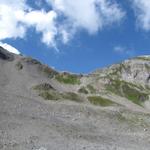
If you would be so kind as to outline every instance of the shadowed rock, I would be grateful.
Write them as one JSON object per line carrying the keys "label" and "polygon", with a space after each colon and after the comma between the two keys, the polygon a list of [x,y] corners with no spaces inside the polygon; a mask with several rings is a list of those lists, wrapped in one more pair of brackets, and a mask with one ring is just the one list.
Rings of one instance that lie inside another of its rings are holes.
{"label": "shadowed rock", "polygon": [[11,53],[4,49],[4,48],[0,46],[0,58],[4,60],[6,60],[13,61],[14,59],[14,54]]}

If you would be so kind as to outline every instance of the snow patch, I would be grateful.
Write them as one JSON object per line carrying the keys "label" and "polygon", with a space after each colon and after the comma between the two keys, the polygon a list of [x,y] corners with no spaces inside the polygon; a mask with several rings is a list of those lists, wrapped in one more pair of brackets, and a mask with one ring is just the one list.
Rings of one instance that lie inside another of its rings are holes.
{"label": "snow patch", "polygon": [[20,53],[21,52],[14,47],[6,43],[4,43],[0,42],[0,46],[7,50],[8,51],[15,54],[19,55]]}

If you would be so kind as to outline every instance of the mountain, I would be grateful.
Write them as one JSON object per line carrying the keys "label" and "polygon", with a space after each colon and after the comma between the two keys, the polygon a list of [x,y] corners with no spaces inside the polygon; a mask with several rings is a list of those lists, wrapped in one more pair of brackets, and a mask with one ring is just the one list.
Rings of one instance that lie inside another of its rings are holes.
{"label": "mountain", "polygon": [[150,56],[141,56],[127,60],[121,63],[112,65],[112,66],[94,71],[87,75],[80,75],[67,72],[59,72],[47,66],[32,58],[14,54],[0,47],[0,149],[5,150],[88,150],[135,150],[144,150],[149,149],[150,119]]}

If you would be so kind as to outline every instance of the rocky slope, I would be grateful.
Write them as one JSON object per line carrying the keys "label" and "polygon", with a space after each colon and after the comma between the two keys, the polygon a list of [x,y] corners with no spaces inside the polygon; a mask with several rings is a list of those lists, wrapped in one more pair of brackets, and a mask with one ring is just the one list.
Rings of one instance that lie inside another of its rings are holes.
{"label": "rocky slope", "polygon": [[149,117],[150,109],[150,56],[145,56],[137,57],[103,69],[94,71],[88,75],[78,75],[65,72],[58,72],[34,59],[10,53],[0,47],[0,150],[80,150],[84,149],[89,150],[141,150],[149,149],[150,144],[150,140],[149,136],[150,132],[150,121]]}

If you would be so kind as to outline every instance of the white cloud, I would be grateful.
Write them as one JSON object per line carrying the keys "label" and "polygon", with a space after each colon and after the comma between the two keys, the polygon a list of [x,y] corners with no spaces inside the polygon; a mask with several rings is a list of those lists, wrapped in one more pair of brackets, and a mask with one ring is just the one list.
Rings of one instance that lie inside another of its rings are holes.
{"label": "white cloud", "polygon": [[115,48],[114,46],[114,52],[121,54],[123,54],[125,52],[125,48],[120,46],[116,46]]}
{"label": "white cloud", "polygon": [[46,45],[50,45],[55,46],[55,37],[57,34],[57,28],[55,24],[55,19],[57,18],[57,14],[53,11],[46,12],[42,10],[40,11],[32,11],[28,13],[26,13],[22,19],[22,23],[23,21],[26,25],[30,27],[31,26],[35,27],[37,32],[41,32],[42,34],[42,42],[48,44]]}
{"label": "white cloud", "polygon": [[124,47],[122,46],[115,46],[113,49],[113,50],[116,54],[123,55],[133,56],[135,52],[133,49]]}
{"label": "white cloud", "polygon": [[20,54],[20,51],[15,48],[12,46],[6,43],[4,43],[0,42],[0,46],[12,53],[17,54],[17,55]]}
{"label": "white cloud", "polygon": [[66,16],[67,16],[69,20],[73,27],[81,27],[87,30],[91,33],[96,32],[101,25],[99,24],[101,23],[99,19],[98,13],[96,11],[94,3],[89,0],[85,1],[85,0],[80,1],[82,0],[71,1],[69,0],[54,0],[53,3],[53,4],[55,8],[56,9],[62,13]]}
{"label": "white cloud", "polygon": [[[24,38],[27,30],[31,27],[35,28],[38,33],[41,33],[42,36],[41,39],[42,42],[49,46],[57,47],[57,40],[62,41],[65,45],[71,39],[78,30],[78,29],[82,29],[86,31],[91,34],[97,33],[100,30],[105,26],[110,25],[121,20],[125,14],[117,3],[113,2],[113,3],[109,0],[78,0],[74,1],[68,0],[45,0],[52,6],[52,10],[46,11],[42,7],[41,10],[36,10],[32,8],[26,4],[26,0],[14,0],[16,1],[8,0],[0,0],[0,41],[8,38]],[[61,17],[61,21],[59,20]]]}
{"label": "white cloud", "polygon": [[15,38],[20,37],[20,38],[24,37],[25,31],[25,30],[24,26],[20,25],[19,24],[19,14],[23,12],[22,11],[20,8],[16,8],[15,12],[14,9],[15,8],[8,6],[10,5],[1,4],[1,1],[0,4],[0,23],[1,21],[0,26],[0,40],[7,38]]}
{"label": "white cloud", "polygon": [[54,10],[66,16],[68,21],[71,23],[72,27],[85,29],[86,30],[90,33],[95,33],[100,29],[107,24],[112,24],[110,23],[116,22],[121,20],[125,14],[116,2],[113,3],[109,0],[78,0],[74,1],[68,0],[46,0],[53,6]]}
{"label": "white cloud", "polygon": [[25,1],[23,0],[18,0],[12,3],[8,2],[11,0],[8,0],[4,1],[0,1],[0,40],[3,40],[7,38],[24,38],[25,36],[25,34],[28,28],[33,27],[37,30],[35,31],[42,33],[42,42],[48,45],[55,46],[55,37],[57,34],[57,28],[55,25],[55,20],[57,16],[57,14],[53,11],[46,12],[43,10],[37,11],[39,10],[33,10],[25,5]]}
{"label": "white cloud", "polygon": [[24,9],[29,8],[26,4],[26,0],[1,0],[0,3],[2,5],[6,5],[14,8],[14,10],[19,9]]}
{"label": "white cloud", "polygon": [[145,30],[148,31],[150,30],[150,0],[135,0],[133,1],[133,5],[135,12],[135,14],[137,18],[138,27],[139,26]]}

